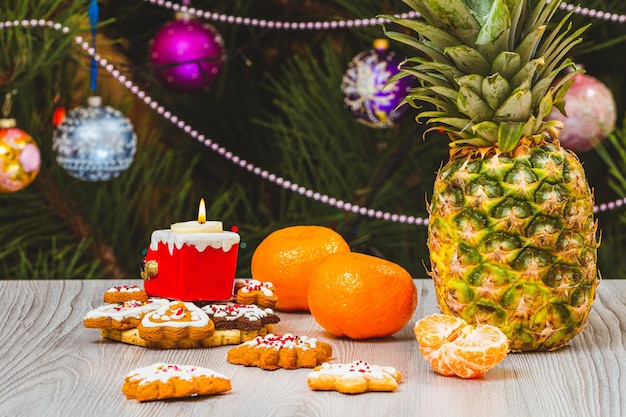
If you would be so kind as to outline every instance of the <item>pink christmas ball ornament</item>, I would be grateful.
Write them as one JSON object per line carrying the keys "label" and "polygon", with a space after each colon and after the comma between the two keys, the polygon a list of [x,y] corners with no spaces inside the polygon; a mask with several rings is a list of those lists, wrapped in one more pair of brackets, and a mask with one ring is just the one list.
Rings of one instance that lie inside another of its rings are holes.
{"label": "pink christmas ball ornament", "polygon": [[550,118],[562,121],[564,126],[560,133],[559,140],[563,146],[576,152],[585,152],[591,150],[594,146],[602,141],[612,133],[615,127],[617,117],[616,106],[612,92],[604,84],[594,77],[584,74],[579,74],[575,78],[573,83],[564,98],[566,102],[565,109],[568,117],[563,115],[555,108],[551,111]]}
{"label": "pink christmas ball ornament", "polygon": [[165,25],[150,42],[150,59],[156,75],[165,87],[177,92],[186,93],[200,91],[206,91],[218,76],[226,57],[223,40],[221,36],[212,25],[187,18],[183,16]]}

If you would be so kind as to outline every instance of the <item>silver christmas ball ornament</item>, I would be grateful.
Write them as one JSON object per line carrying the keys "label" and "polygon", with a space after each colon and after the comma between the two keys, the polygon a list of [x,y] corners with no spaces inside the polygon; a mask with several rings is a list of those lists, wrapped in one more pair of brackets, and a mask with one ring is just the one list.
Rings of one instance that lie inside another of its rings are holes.
{"label": "silver christmas ball ornament", "polygon": [[120,111],[108,106],[103,106],[100,96],[89,97],[88,106],[75,108],[69,112],[67,116],[57,128],[53,137],[53,149],[56,153],[56,160],[71,176],[84,181],[106,181],[117,177],[132,164],[137,146],[137,139],[131,122]]}

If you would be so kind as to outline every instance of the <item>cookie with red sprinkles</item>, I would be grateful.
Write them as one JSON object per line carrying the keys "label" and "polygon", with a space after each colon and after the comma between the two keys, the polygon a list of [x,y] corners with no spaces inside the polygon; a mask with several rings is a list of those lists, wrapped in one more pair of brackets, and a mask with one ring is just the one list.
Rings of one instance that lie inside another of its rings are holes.
{"label": "cookie with red sprinkles", "polygon": [[147,313],[157,310],[168,301],[161,299],[151,299],[144,302],[133,300],[117,303],[107,304],[92,310],[87,313],[83,320],[84,326],[88,328],[111,329],[130,329],[136,327]]}
{"label": "cookie with red sprinkles", "polygon": [[104,294],[103,299],[105,303],[121,303],[129,301],[147,302],[149,297],[145,290],[135,285],[133,286],[116,286],[108,288]]}
{"label": "cookie with red sprinkles", "polygon": [[121,391],[126,395],[127,399],[135,399],[140,402],[218,394],[232,390],[230,379],[224,375],[210,369],[201,367],[161,363],[155,363],[153,365],[133,370],[126,375]]}
{"label": "cookie with red sprinkles", "polygon": [[313,371],[308,374],[307,383],[310,388],[314,390],[334,390],[346,394],[357,394],[372,391],[395,391],[402,377],[401,373],[392,367],[386,366],[381,366],[370,364],[364,361],[357,361],[347,364],[333,364],[325,363],[315,367]]}
{"label": "cookie with red sprinkles", "polygon": [[313,368],[329,360],[332,355],[332,346],[328,343],[304,336],[298,336],[290,334],[279,335],[269,334],[253,339],[230,349],[227,354],[228,363],[250,366],[255,366],[265,370],[308,368]]}
{"label": "cookie with red sprinkles", "polygon": [[137,327],[138,333],[141,338],[149,342],[158,342],[166,340],[172,341],[183,340],[200,340],[205,339],[213,335],[215,328],[214,323],[204,311],[192,303],[179,301],[173,301],[165,305],[160,306],[160,308],[145,315]]}
{"label": "cookie with red sprinkles", "polygon": [[278,298],[274,291],[274,285],[270,282],[264,282],[252,279],[236,279],[235,282],[236,301],[240,304],[255,304],[262,308],[274,308],[278,300]]}

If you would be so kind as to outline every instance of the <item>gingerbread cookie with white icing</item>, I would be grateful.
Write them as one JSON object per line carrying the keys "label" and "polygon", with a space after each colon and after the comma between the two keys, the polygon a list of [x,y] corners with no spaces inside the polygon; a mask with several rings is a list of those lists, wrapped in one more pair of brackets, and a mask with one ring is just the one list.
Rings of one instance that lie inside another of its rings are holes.
{"label": "gingerbread cookie with white icing", "polygon": [[108,288],[104,294],[103,299],[105,303],[121,303],[131,301],[147,302],[149,297],[145,290],[137,286],[127,286],[116,286]]}
{"label": "gingerbread cookie with white icing", "polygon": [[143,302],[133,300],[124,302],[104,305],[88,312],[83,321],[84,326],[88,328],[111,329],[128,329],[136,327],[147,313],[156,310],[169,301],[162,299],[151,299]]}
{"label": "gingerbread cookie with white icing", "polygon": [[280,319],[271,308],[265,308],[252,304],[227,303],[221,304],[209,304],[202,307],[202,310],[206,312],[213,321],[215,325],[215,330],[231,330],[235,329],[249,331],[257,331],[266,326],[278,323]]}
{"label": "gingerbread cookie with white icing", "polygon": [[173,301],[156,310],[145,315],[137,327],[139,337],[149,342],[177,341],[186,340],[196,341],[208,338],[214,333],[214,323],[203,310],[191,302]]}
{"label": "gingerbread cookie with white icing", "polygon": [[372,391],[395,391],[402,377],[401,373],[392,367],[386,366],[371,365],[363,361],[357,361],[347,364],[334,364],[324,363],[314,368],[312,372],[308,374],[307,381],[308,386],[314,390],[334,390],[346,394],[357,394]]}
{"label": "gingerbread cookie with white icing", "polygon": [[274,308],[279,298],[275,295],[273,283],[269,282],[262,282],[258,280],[250,279],[235,279],[235,289],[236,301],[240,304],[255,304],[262,308]]}
{"label": "gingerbread cookie with white icing", "polygon": [[191,397],[216,394],[232,390],[230,379],[219,373],[207,368],[172,364],[157,363],[150,366],[136,369],[128,373],[122,386],[122,391],[128,399],[135,399],[140,402],[166,399]]}
{"label": "gingerbread cookie with white icing", "polygon": [[230,349],[227,354],[227,362],[248,366],[256,366],[265,370],[308,368],[313,368],[329,360],[332,355],[332,347],[327,343],[303,336],[296,336],[289,334],[281,335],[269,334],[263,337],[259,336],[252,340]]}

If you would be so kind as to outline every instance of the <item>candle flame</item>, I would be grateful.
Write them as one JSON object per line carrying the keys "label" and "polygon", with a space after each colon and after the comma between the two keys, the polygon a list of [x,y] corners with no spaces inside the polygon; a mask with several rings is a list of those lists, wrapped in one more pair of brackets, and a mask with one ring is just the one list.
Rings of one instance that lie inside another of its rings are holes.
{"label": "candle flame", "polygon": [[202,197],[199,204],[198,215],[198,223],[202,224],[206,223],[206,209],[205,202],[203,198]]}

